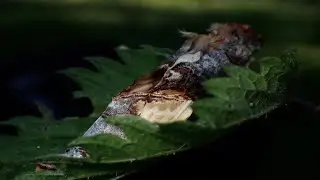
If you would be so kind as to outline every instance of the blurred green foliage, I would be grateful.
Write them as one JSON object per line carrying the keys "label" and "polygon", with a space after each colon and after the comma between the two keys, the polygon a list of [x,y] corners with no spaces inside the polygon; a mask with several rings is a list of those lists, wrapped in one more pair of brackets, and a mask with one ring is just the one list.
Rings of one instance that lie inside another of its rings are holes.
{"label": "blurred green foliage", "polygon": [[[64,0],[51,1],[41,0],[30,0],[28,1],[5,1],[1,2],[0,10],[3,14],[0,18],[0,24],[5,35],[2,39],[4,46],[0,51],[1,55],[5,57],[0,60],[5,61],[6,55],[23,53],[30,54],[49,54],[53,48],[67,49],[71,46],[79,44],[86,44],[90,46],[98,46],[104,42],[109,42],[126,45],[130,47],[136,47],[141,44],[150,44],[154,46],[176,49],[184,39],[177,37],[179,29],[201,32],[213,22],[228,22],[233,21],[251,24],[256,30],[262,34],[266,42],[263,50],[259,55],[276,55],[289,46],[298,47],[302,62],[300,68],[303,73],[299,82],[303,86],[308,83],[318,84],[309,76],[316,78],[320,76],[317,72],[320,65],[318,58],[320,54],[320,37],[319,2],[310,0],[306,1],[298,0],[246,0],[242,1],[232,0],[179,0],[175,1],[165,0],[161,1],[155,0]],[[299,94],[313,100],[320,100],[312,95],[320,89],[320,87],[305,90]]]}

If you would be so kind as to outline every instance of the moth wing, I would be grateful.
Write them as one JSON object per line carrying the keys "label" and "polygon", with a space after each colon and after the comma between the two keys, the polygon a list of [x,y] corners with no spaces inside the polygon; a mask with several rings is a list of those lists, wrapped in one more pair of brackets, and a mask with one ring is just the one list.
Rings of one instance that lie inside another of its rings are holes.
{"label": "moth wing", "polygon": [[150,73],[140,77],[135,80],[132,85],[131,85],[120,93],[120,95],[123,94],[143,93],[145,93],[151,90],[155,85],[159,83],[167,69],[172,63],[171,62],[167,62],[158,67],[159,68],[155,70]]}
{"label": "moth wing", "polygon": [[148,102],[140,101],[136,103],[137,107],[137,115],[151,122],[156,123],[163,124],[176,122],[181,121],[186,121],[191,115],[193,111],[192,110],[191,106],[193,102],[192,100],[179,101],[175,100],[162,100],[158,101]]}

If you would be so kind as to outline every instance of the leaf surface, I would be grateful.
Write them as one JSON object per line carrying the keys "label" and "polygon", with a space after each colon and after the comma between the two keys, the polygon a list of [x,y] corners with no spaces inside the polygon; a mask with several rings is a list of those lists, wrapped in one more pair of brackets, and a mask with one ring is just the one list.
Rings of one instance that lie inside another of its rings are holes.
{"label": "leaf surface", "polygon": [[[266,57],[258,61],[260,65],[259,71],[254,71],[248,68],[233,65],[225,68],[227,77],[209,79],[205,84],[206,90],[214,96],[196,101],[193,106],[195,114],[198,116],[197,120],[164,125],[153,124],[141,118],[133,116],[109,117],[105,119],[108,123],[114,124],[124,130],[127,138],[121,139],[115,136],[106,134],[90,137],[82,137],[76,138],[67,145],[72,146],[83,146],[91,157],[85,160],[73,158],[67,158],[54,154],[38,157],[35,161],[41,160],[53,163],[63,172],[62,176],[68,179],[81,179],[85,178],[96,179],[103,178],[107,179],[118,178],[147,166],[158,159],[210,142],[221,135],[224,129],[250,119],[255,118],[267,113],[281,105],[284,101],[289,76],[296,67],[295,51],[287,51],[279,57]],[[89,96],[96,108],[96,112],[111,101],[107,97],[111,98],[115,93],[129,85],[135,77],[151,70],[158,61],[148,48],[143,50],[124,50],[118,51],[120,57],[127,65],[105,60],[92,58],[91,60],[100,71],[96,72],[82,69],[73,69],[66,71],[82,85],[84,93]],[[48,137],[62,135],[58,132],[67,131],[67,124],[62,123],[59,130],[52,130]],[[71,132],[65,132],[67,137],[72,137]],[[145,71],[139,71],[144,67],[151,67]],[[52,174],[41,178],[53,178]],[[51,143],[48,147],[52,147]]]}

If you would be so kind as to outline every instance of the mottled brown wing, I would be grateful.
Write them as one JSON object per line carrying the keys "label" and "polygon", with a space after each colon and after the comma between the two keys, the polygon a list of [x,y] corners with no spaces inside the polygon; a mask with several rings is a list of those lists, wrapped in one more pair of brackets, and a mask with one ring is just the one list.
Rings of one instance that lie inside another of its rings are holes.
{"label": "mottled brown wing", "polygon": [[144,75],[138,78],[134,81],[132,85],[131,85],[127,88],[119,93],[118,96],[125,95],[127,95],[135,93],[145,93],[150,92],[150,91],[154,86],[160,82],[168,68],[170,67],[173,62],[166,62],[157,68],[157,69],[146,75]]}
{"label": "mottled brown wing", "polygon": [[[169,123],[177,121],[183,121],[188,119],[192,113],[191,105],[193,101],[186,95],[185,91],[181,90],[175,90],[168,88],[164,87],[166,83],[164,80],[165,74],[171,66],[172,66],[173,62],[167,62],[162,65],[152,72],[146,75],[140,77],[135,80],[132,85],[120,92],[117,96],[113,98],[113,104],[123,104],[128,103],[127,99],[136,99],[131,101],[129,107],[131,115],[136,115],[141,117],[151,122],[158,123]],[[156,88],[158,84],[162,87]]]}

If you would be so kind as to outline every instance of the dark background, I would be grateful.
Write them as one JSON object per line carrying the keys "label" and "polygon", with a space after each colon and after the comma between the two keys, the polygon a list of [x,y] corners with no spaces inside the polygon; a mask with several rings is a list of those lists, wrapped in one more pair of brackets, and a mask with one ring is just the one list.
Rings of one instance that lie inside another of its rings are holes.
{"label": "dark background", "polygon": [[[183,41],[177,33],[177,29],[185,29],[191,31],[203,32],[213,22],[235,22],[251,24],[256,30],[262,34],[266,42],[264,49],[257,56],[278,55],[288,47],[295,47],[299,49],[301,63],[296,89],[296,97],[303,101],[317,105],[320,99],[319,93],[320,59],[320,16],[319,2],[315,0],[254,0],[237,1],[233,0],[187,0],[183,1],[159,0],[120,0],[114,1],[84,0],[50,1],[41,0],[37,1],[0,1],[0,43],[1,113],[0,120],[5,121],[12,117],[20,115],[40,115],[34,102],[39,101],[53,109],[56,119],[61,119],[68,116],[85,116],[91,114],[92,108],[89,99],[72,99],[72,91],[80,88],[66,76],[55,74],[56,71],[75,66],[90,67],[82,58],[89,56],[105,56],[118,59],[113,49],[118,45],[123,44],[134,48],[142,44],[177,49]],[[295,103],[277,110],[265,121],[256,121],[244,124],[232,134],[211,147],[201,151],[202,156],[198,157],[198,151],[181,157],[189,167],[196,166],[203,169],[201,175],[214,178],[216,173],[220,175],[236,175],[264,179],[280,177],[314,179],[318,175],[315,168],[318,163],[320,150],[318,146],[319,126],[317,113],[311,108]],[[208,172],[208,165],[213,168]]]}

